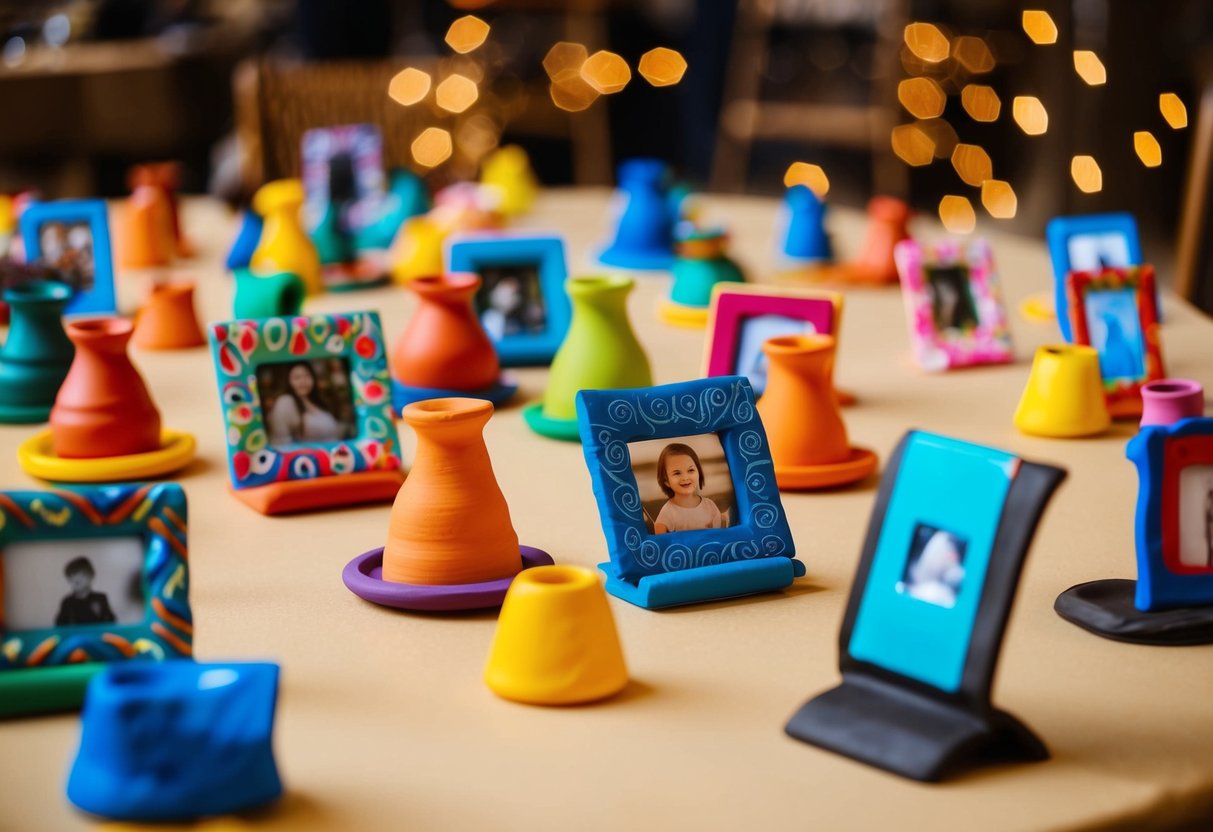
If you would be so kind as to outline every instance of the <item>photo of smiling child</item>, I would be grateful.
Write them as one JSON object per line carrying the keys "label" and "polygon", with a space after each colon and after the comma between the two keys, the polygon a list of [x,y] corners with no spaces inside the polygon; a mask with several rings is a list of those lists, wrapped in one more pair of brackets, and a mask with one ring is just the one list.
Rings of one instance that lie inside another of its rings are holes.
{"label": "photo of smiling child", "polygon": [[713,434],[631,443],[632,466],[643,506],[646,525],[655,535],[695,530],[727,528],[730,524],[730,513],[735,500],[730,473],[719,439]]}

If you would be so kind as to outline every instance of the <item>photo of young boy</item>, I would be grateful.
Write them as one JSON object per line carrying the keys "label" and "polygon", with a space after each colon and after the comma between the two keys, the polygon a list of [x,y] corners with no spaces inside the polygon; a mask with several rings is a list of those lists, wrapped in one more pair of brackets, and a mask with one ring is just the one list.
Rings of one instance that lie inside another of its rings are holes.
{"label": "photo of young boy", "polygon": [[115,622],[116,618],[105,593],[94,591],[92,587],[96,575],[93,565],[87,557],[79,556],[67,563],[63,570],[71,591],[62,600],[55,621],[55,626],[67,626]]}

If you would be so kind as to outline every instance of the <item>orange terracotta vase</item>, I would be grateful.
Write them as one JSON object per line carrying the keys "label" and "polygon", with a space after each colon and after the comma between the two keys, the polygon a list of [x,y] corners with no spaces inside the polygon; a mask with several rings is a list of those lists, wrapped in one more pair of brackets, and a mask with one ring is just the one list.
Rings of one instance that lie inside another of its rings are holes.
{"label": "orange terracotta vase", "polygon": [[164,190],[159,185],[153,169],[146,166],[137,166],[131,170],[130,181],[133,193],[120,209],[116,245],[119,261],[122,266],[129,268],[144,268],[166,266],[170,264],[177,248],[172,225],[172,205]]}
{"label": "orange terracotta vase", "polygon": [[186,349],[203,345],[205,339],[196,317],[193,301],[195,286],[191,281],[187,283],[154,284],[136,320],[132,344],[143,349]]}
{"label": "orange terracotta vase", "polygon": [[504,496],[497,483],[482,432],[494,410],[488,401],[465,398],[446,398],[415,402],[403,408],[403,419],[418,435],[413,467],[397,495],[392,508],[387,542],[383,552],[382,573],[383,580],[418,585],[449,585],[482,582],[511,577],[522,569],[519,543]]}
{"label": "orange terracotta vase", "polygon": [[68,322],[65,331],[75,347],[75,356],[50,413],[53,452],[59,457],[84,459],[113,457],[154,451],[161,448],[161,419],[142,378],[127,355],[127,346],[132,334],[132,322],[121,318],[112,317]]}
{"label": "orange terracotta vase", "polygon": [[849,267],[852,279],[858,282],[879,284],[899,282],[893,251],[898,242],[909,238],[908,225],[910,210],[906,203],[893,197],[877,196],[871,199],[868,205],[868,222],[867,235],[861,254]]}
{"label": "orange terracotta vase", "polygon": [[398,382],[411,387],[466,391],[479,391],[498,383],[500,371],[498,356],[473,308],[473,299],[482,282],[475,274],[449,274],[416,278],[408,283],[408,288],[416,293],[419,303],[408,325],[396,341],[390,357],[391,374]]}
{"label": "orange terracotta vase", "polygon": [[763,346],[769,362],[767,386],[757,406],[767,432],[775,468],[792,466],[829,465],[847,460],[850,454],[847,432],[834,394],[832,381],[835,356],[835,338],[827,335],[803,335],[769,339]]}

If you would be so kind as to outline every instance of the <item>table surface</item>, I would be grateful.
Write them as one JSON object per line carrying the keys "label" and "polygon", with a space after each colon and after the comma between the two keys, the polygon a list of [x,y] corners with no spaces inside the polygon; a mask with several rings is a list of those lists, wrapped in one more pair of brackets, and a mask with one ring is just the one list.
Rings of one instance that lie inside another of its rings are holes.
{"label": "table surface", "polygon": [[[838,381],[861,399],[845,413],[852,440],[886,456],[907,428],[928,429],[1066,467],[1071,475],[1051,503],[1030,553],[1002,654],[993,701],[1028,722],[1053,752],[1049,762],[982,770],[941,786],[912,783],[789,739],[782,724],[804,700],[837,684],[837,635],[875,493],[876,478],[848,490],[782,497],[807,576],[784,592],[654,613],[611,599],[633,682],[620,697],[593,706],[549,709],[500,701],[480,678],[495,625],[491,612],[431,617],[390,611],[365,603],[344,589],[339,572],[351,557],[385,542],[388,505],[264,518],[229,496],[223,430],[208,350],[135,354],[168,426],[196,433],[200,457],[180,477],[190,499],[191,596],[199,660],[272,658],[283,665],[275,748],[288,795],[272,810],[249,822],[283,829],[600,829],[637,828],[868,829],[899,825],[933,830],[1130,828],[1213,817],[1213,647],[1153,648],[1104,641],[1063,621],[1051,610],[1057,593],[1082,580],[1134,576],[1133,522],[1137,478],[1123,451],[1133,426],[1120,425],[1101,438],[1065,442],[1020,436],[1010,422],[1036,346],[1059,338],[1053,324],[1027,323],[1017,312],[1019,301],[1051,284],[1044,244],[987,229],[1011,307],[1017,362],[1008,366],[925,376],[912,366],[900,292],[895,288],[848,290],[838,366]],[[499,410],[486,429],[486,441],[521,540],[565,562],[591,566],[607,559],[605,543],[581,448],[532,435],[517,403]],[[0,830],[68,830],[92,824],[65,801],[62,785],[78,739],[77,717],[58,715],[0,723],[0,780],[9,796],[0,812]],[[632,319],[661,384],[699,376],[704,334],[662,325],[654,312],[669,277],[641,276],[629,302]],[[599,272],[591,257],[607,232],[607,191],[553,191],[518,225],[565,234],[572,274]],[[200,317],[208,321],[230,318],[231,283],[220,267],[236,221],[216,204],[187,203],[184,222],[202,254],[179,271],[198,280]],[[706,197],[705,216],[730,226],[734,253],[758,280],[773,273],[777,203],[767,199]],[[1162,347],[1169,372],[1213,386],[1213,322],[1168,295]],[[389,340],[399,334],[413,305],[408,292],[392,287],[309,300],[309,312],[379,309]],[[38,487],[15,465],[15,448],[31,429],[4,425],[0,433],[5,487]],[[830,220],[837,250],[845,257],[857,251],[865,231],[862,215],[838,209]],[[521,370],[519,404],[542,395],[546,370]],[[124,309],[135,303],[148,274],[119,275]],[[914,230],[928,239],[943,232],[925,219]],[[415,443],[402,425],[406,463]]]}

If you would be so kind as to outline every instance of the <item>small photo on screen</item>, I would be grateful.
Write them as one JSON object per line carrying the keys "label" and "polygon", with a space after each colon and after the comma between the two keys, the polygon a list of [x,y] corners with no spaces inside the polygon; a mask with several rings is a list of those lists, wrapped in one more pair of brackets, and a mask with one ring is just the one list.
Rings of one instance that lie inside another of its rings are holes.
{"label": "small photo on screen", "polygon": [[547,312],[543,297],[539,264],[530,264],[483,267],[477,270],[482,282],[475,299],[476,307],[486,331],[495,341],[507,336],[542,334],[547,328]]}
{"label": "small photo on screen", "polygon": [[9,632],[48,628],[138,624],[146,618],[142,581],[145,553],[143,539],[135,536],[111,538],[89,538],[7,543],[2,551],[3,593],[4,630]]}
{"label": "small photo on screen", "polygon": [[1138,309],[1135,288],[1091,291],[1086,294],[1084,304],[1091,345],[1098,351],[1101,374],[1105,381],[1120,380],[1139,380],[1145,376],[1144,340]]}
{"label": "small photo on screen", "polygon": [[270,447],[281,449],[312,442],[333,442],[355,438],[355,408],[348,360],[344,358],[321,358],[259,365],[256,369],[258,388]]}
{"label": "small photo on screen", "polygon": [[1133,265],[1130,261],[1128,242],[1124,235],[1118,232],[1075,234],[1067,240],[1067,249],[1070,271],[1099,271],[1106,267],[1121,268]]}
{"label": "small photo on screen", "polygon": [[1195,464],[1184,467],[1179,473],[1179,547],[1178,560],[1183,566],[1213,572],[1213,464]]}
{"label": "small photo on screen", "polygon": [[763,343],[772,338],[796,335],[816,334],[816,327],[810,322],[779,314],[763,314],[749,317],[742,322],[736,357],[735,374],[746,376],[758,395],[765,389],[769,364],[766,354],[762,349]]}
{"label": "small photo on screen", "polygon": [[931,300],[932,314],[936,329],[940,331],[953,330],[962,331],[976,327],[979,321],[970,286],[970,274],[968,268],[962,265],[926,267],[926,287]]}
{"label": "small photo on screen", "polygon": [[651,533],[661,534],[734,526],[735,500],[732,476],[718,434],[705,434],[628,443],[632,470],[636,480],[646,526]]}
{"label": "small photo on screen", "polygon": [[897,591],[924,602],[947,608],[954,607],[965,577],[964,558],[968,541],[953,533],[933,526],[919,523],[914,529],[902,577],[897,584]]}

